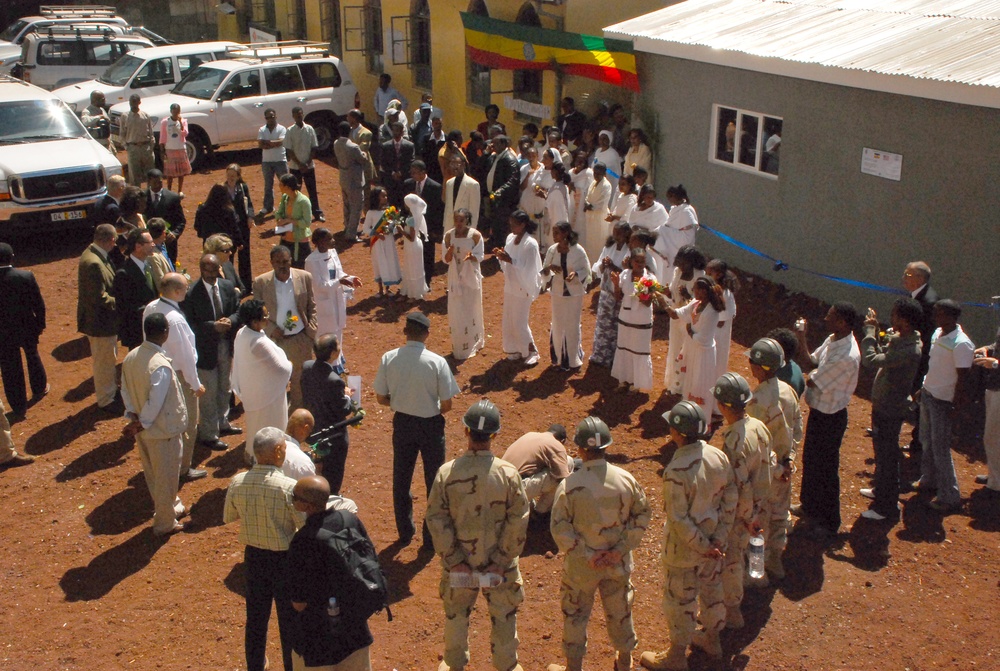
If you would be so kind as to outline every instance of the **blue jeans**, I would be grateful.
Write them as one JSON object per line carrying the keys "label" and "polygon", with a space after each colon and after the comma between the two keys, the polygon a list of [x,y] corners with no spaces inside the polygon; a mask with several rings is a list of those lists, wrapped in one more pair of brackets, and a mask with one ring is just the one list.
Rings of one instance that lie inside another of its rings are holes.
{"label": "blue jeans", "polygon": [[920,438],[923,448],[921,463],[921,484],[937,487],[937,499],[941,504],[949,506],[959,505],[961,498],[956,473],[951,453],[952,433],[951,413],[953,408],[953,403],[935,398],[924,388],[921,393],[920,410]]}
{"label": "blue jeans", "polygon": [[281,161],[279,162],[262,162],[261,166],[262,170],[264,185],[264,191],[262,207],[265,212],[274,210],[274,197],[273,190],[275,178],[288,173],[287,161]]}

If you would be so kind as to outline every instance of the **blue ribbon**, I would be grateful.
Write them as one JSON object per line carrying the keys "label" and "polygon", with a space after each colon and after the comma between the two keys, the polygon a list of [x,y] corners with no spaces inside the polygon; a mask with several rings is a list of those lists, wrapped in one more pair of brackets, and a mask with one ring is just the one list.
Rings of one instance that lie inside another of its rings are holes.
{"label": "blue ribbon", "polygon": [[[770,261],[775,272],[786,271],[791,269],[839,283],[880,292],[898,295],[909,295],[905,290],[842,277],[819,272],[793,265],[785,262],[705,224],[699,224],[701,228],[729,243],[752,254]],[[992,309],[1000,309],[1000,305],[995,304],[972,302],[961,302],[962,306]]]}

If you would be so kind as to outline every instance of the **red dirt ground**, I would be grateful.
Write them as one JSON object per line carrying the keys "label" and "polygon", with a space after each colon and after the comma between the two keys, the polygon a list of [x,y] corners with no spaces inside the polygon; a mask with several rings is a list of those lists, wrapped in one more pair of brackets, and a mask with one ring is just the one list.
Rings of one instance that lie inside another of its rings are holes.
{"label": "red dirt ground", "polygon": [[[190,529],[161,544],[153,541],[150,525],[152,507],[133,444],[119,438],[123,422],[96,411],[87,342],[75,330],[76,262],[88,239],[83,235],[17,242],[17,265],[34,270],[48,303],[49,317],[40,345],[53,388],[13,430],[17,445],[39,458],[34,465],[0,473],[0,518],[6,532],[2,551],[3,601],[0,630],[5,631],[0,670],[243,669],[244,575],[236,525],[222,525],[222,507],[228,479],[241,468],[240,450],[195,455],[210,477],[183,486],[182,499],[193,506]],[[837,544],[829,548],[794,536],[786,555],[788,579],[776,589],[748,592],[744,606],[747,628],[722,637],[732,669],[844,670],[1000,669],[1000,644],[997,637],[999,505],[974,495],[960,513],[941,518],[917,494],[904,495],[902,523],[892,528],[858,519],[867,502],[856,493],[870,482],[872,471],[868,401],[855,396],[842,454],[844,528]],[[656,513],[636,557],[635,619],[641,650],[663,648],[669,641],[660,606],[662,583],[659,564],[663,517],[659,475],[667,459],[661,415],[671,402],[657,393],[617,395],[605,370],[593,369],[571,378],[541,365],[528,371],[504,361],[500,345],[502,279],[493,260],[485,262],[487,348],[456,371],[462,392],[447,423],[449,459],[464,449],[459,417],[475,399],[486,395],[502,408],[504,425],[498,450],[521,434],[559,420],[570,428],[590,412],[603,417],[614,431],[611,459],[631,471],[644,487]],[[373,616],[373,668],[378,671],[435,669],[441,652],[443,614],[437,593],[439,562],[411,547],[397,548],[391,507],[390,413],[376,404],[370,386],[381,353],[402,344],[402,307],[372,297],[371,266],[363,245],[341,252],[347,270],[367,281],[350,310],[345,349],[353,373],[364,375],[367,420],[352,432],[345,494],[357,500],[394,589],[394,622]],[[536,671],[561,658],[560,560],[547,554],[555,545],[543,529],[533,529],[522,559],[526,598],[518,620],[523,668]],[[789,325],[797,315],[821,317],[823,305],[758,279],[744,278],[731,365],[746,375],[745,348],[775,325]],[[224,152],[185,184],[188,218],[230,160],[242,163],[258,207],[262,184],[255,151]],[[428,346],[442,354],[449,353],[444,279],[438,276],[423,307],[434,323]],[[592,622],[586,669],[610,669],[612,656],[599,608]],[[472,617],[470,670],[489,669],[488,618],[481,609]],[[331,230],[339,230],[341,221],[336,169],[323,163],[318,180]],[[974,491],[973,476],[983,471],[981,447],[960,447],[955,456],[963,493]],[[544,296],[533,307],[532,326],[537,341],[546,341],[550,302]],[[658,315],[654,343],[655,369],[663,370],[667,326]],[[191,231],[181,238],[182,265],[195,269],[198,240]],[[265,271],[269,240],[253,240],[255,271]],[[268,656],[280,661],[275,621],[272,617]],[[417,515],[422,515],[424,491],[415,483]],[[584,333],[592,334],[593,310],[584,314]],[[709,668],[704,657],[693,656],[692,669]],[[903,472],[913,477],[918,465],[907,458]],[[234,449],[242,442],[239,436],[226,440]]]}

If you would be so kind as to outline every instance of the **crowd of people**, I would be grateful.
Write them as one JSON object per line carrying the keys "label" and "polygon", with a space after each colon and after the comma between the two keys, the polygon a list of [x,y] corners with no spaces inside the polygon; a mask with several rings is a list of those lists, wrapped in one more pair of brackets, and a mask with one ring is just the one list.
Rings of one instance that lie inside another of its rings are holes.
{"label": "crowd of people", "polygon": [[[961,329],[959,303],[935,296],[926,263],[909,263],[886,329],[873,309],[862,317],[851,303],[834,303],[825,318],[823,343],[810,353],[806,340],[811,324],[773,330],[747,352],[754,385],[728,368],[739,283],[722,259],[711,259],[695,245],[699,219],[682,184],[667,188],[664,206],[652,182],[654,159],[641,129],[628,129],[623,109],[615,107],[590,120],[566,97],[555,124],[540,131],[529,123],[512,142],[493,105],[465,143],[461,132],[444,133],[441,112],[427,95],[407,124],[406,103],[384,75],[375,100],[381,126],[370,127],[359,109],[348,113],[335,144],[344,214],[343,232],[326,229],[315,178],[316,135],[297,108],[287,129],[266,109],[259,137],[264,181],[263,208],[256,211],[239,165],[232,164],[197,209],[193,229],[203,242],[196,280],[179,264],[177,242],[187,226],[181,195],[163,184],[165,173],[137,162],[132,184],[111,176],[91,243],[79,261],[78,330],[89,339],[97,406],[126,418],[125,434],[135,438],[154,508],[153,534],[164,539],[183,529],[189,510],[178,496],[179,483],[207,476],[192,464],[195,444],[225,451],[222,436],[244,434],[247,471],[232,479],[223,519],[240,522],[247,578],[246,660],[250,671],[266,668],[265,643],[272,601],[276,604],[285,669],[370,669],[371,632],[351,614],[329,561],[328,534],[349,528],[366,537],[355,502],[341,497],[349,445],[348,424],[360,417],[360,389],[351,387],[342,335],[350,329],[347,305],[363,283],[344,269],[335,244],[367,243],[378,293],[393,301],[420,302],[430,293],[438,255],[445,265],[452,364],[459,365],[486,345],[482,265],[490,255],[503,273],[502,322],[502,355],[513,364],[534,366],[541,356],[530,327],[531,304],[546,293],[551,301],[549,354],[552,366],[571,375],[587,364],[607,368],[621,393],[659,388],[651,349],[666,349],[661,391],[678,398],[660,429],[677,448],[664,472],[664,609],[672,642],[667,650],[642,652],[639,662],[649,669],[685,669],[689,645],[721,657],[720,630],[743,627],[743,588],[784,579],[782,557],[793,514],[804,518],[794,529],[825,542],[841,527],[839,453],[861,365],[875,370],[870,423],[877,469],[866,519],[897,522],[899,492],[908,486],[937,493],[928,505],[947,514],[962,504],[951,453],[951,410],[969,400],[973,365],[987,372],[987,490],[1000,497],[1000,377],[996,345],[977,350]],[[630,668],[637,639],[631,617],[631,557],[651,519],[647,496],[632,475],[605,459],[613,437],[600,417],[586,417],[572,435],[579,458],[570,458],[562,425],[518,437],[500,457],[493,453],[502,413],[490,400],[475,401],[462,417],[469,451],[445,463],[445,419],[460,391],[448,360],[425,346],[432,324],[424,313],[411,309],[403,321],[403,345],[384,354],[372,382],[376,401],[392,409],[393,505],[398,541],[408,545],[416,535],[411,487],[418,457],[428,497],[421,544],[441,555],[445,648],[440,671],[468,667],[468,619],[480,589],[491,611],[493,665],[501,671],[518,669],[516,615],[524,596],[518,564],[531,516],[544,521],[564,557],[561,589],[565,664],[552,664],[549,671],[581,670],[595,592],[600,591],[618,671]],[[26,354],[31,391],[37,399],[49,389],[36,347],[45,323],[44,303],[32,275],[13,268],[13,249],[0,243],[0,301],[24,338],[0,337],[4,389],[16,420],[28,409],[20,351]],[[270,271],[254,274],[250,266],[251,226],[273,218]],[[920,480],[901,483],[899,435],[905,420],[915,423],[912,451],[922,449]],[[764,577],[747,579],[746,558],[752,536],[764,539]],[[31,457],[17,453],[4,417],[0,468],[30,463]],[[319,590],[294,579],[293,565],[327,572]],[[594,333],[583,334],[584,296],[598,291]],[[655,319],[670,320],[667,343],[653,341]],[[168,143],[168,180],[185,171]],[[800,504],[792,506],[792,481],[801,454]],[[242,429],[229,421],[234,394],[243,407]],[[163,122],[183,135],[180,112]],[[129,352],[116,376],[119,343]],[[721,450],[705,441],[721,429]]]}

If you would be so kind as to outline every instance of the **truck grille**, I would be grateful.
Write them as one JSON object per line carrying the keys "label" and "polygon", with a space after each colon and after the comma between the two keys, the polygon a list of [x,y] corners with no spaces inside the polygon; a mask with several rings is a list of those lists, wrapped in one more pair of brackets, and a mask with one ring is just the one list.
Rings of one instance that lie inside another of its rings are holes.
{"label": "truck grille", "polygon": [[121,121],[123,114],[119,112],[112,112],[110,115],[110,127],[111,135],[116,136],[116,137],[120,135]]}
{"label": "truck grille", "polygon": [[16,176],[12,178],[10,185],[12,196],[19,201],[34,201],[57,200],[98,193],[104,188],[104,176],[101,167],[90,167],[73,171],[36,175]]}

